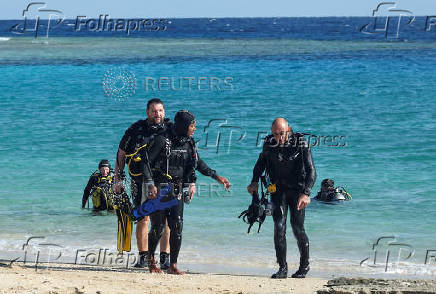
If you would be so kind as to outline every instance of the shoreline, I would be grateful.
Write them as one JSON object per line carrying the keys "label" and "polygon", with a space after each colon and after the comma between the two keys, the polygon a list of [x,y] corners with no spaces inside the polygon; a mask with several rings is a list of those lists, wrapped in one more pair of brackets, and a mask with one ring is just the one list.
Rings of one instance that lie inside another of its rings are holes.
{"label": "shoreline", "polygon": [[151,274],[145,269],[130,269],[99,266],[92,266],[64,264],[50,264],[49,268],[36,268],[32,265],[23,265],[23,262],[12,262],[12,264],[0,262],[0,293],[30,293],[34,294],[49,293],[134,293],[218,293],[222,294],[269,293],[315,293],[319,294],[336,293],[348,294],[357,293],[405,293],[436,293],[436,280],[408,279],[343,278],[329,279],[310,277],[303,279],[282,279],[274,280],[264,276],[187,272],[181,276],[177,276],[165,274]]}
{"label": "shoreline", "polygon": [[[138,270],[133,267],[137,260],[137,251],[126,252],[122,255],[110,249],[90,250],[77,250],[84,252],[73,256],[67,251],[57,251],[57,248],[30,247],[26,251],[1,251],[0,264],[7,265],[23,265],[29,268],[46,270],[47,268],[63,266],[70,267],[84,267],[97,270],[102,269],[114,271],[134,272]],[[375,266],[371,264],[362,265],[356,260],[314,259],[311,262],[311,269],[308,274],[307,278],[316,278],[329,280],[342,277],[351,278],[373,278],[396,279],[431,280],[436,277],[436,266],[416,264],[390,264],[389,271],[385,271],[385,264],[380,263]],[[195,258],[189,257],[180,258],[179,266],[182,270],[194,274],[205,274],[260,277],[269,278],[277,269],[277,264],[267,258],[260,260],[232,260]],[[289,276],[298,269],[298,264],[294,261],[288,260]]]}

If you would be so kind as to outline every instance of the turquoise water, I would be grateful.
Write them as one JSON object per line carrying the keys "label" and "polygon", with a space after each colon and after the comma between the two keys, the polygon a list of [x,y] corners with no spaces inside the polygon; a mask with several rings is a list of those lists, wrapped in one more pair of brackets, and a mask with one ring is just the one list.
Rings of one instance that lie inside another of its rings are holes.
{"label": "turquoise water", "polygon": [[[344,136],[344,147],[315,146],[312,150],[318,177],[312,193],[318,192],[321,180],[328,177],[348,189],[354,200],[336,207],[313,202],[306,211],[306,227],[311,243],[311,256],[315,272],[322,276],[344,266],[359,274],[369,270],[358,263],[372,253],[372,245],[379,237],[394,235],[402,242],[414,246],[415,256],[406,261],[418,266],[423,264],[426,250],[435,249],[436,204],[434,187],[436,162],[436,103],[434,95],[436,68],[436,45],[432,43],[372,43],[345,41],[170,39],[50,38],[45,41],[15,38],[0,41],[0,172],[2,176],[0,198],[0,259],[18,253],[28,236],[42,236],[64,247],[67,255],[80,248],[116,248],[116,217],[112,215],[97,216],[80,208],[83,189],[100,159],[107,158],[113,163],[119,141],[129,125],[144,116],[146,100],[159,96],[166,104],[167,117],[172,118],[177,110],[187,108],[196,115],[200,154],[209,165],[232,182],[231,193],[210,184],[214,181],[199,175],[200,193],[185,210],[184,239],[179,261],[189,267],[199,263],[214,272],[216,265],[236,267],[235,272],[269,274],[275,265],[272,218],[267,219],[259,234],[246,234],[247,226],[236,217],[250,204],[246,188],[251,178],[251,172],[260,150],[256,145],[259,132],[267,132],[273,117],[285,116],[295,130],[323,136]],[[190,89],[159,91],[145,91],[145,77],[182,77],[231,78],[232,89]],[[104,96],[101,79],[107,71],[118,67],[128,70],[136,76],[137,86],[135,95],[121,101]],[[288,259],[294,266],[298,259],[295,243],[289,226],[288,233]],[[213,122],[207,130],[208,145],[204,129],[212,118],[227,120],[226,128],[218,125],[224,121]],[[219,149],[213,146],[219,130],[223,133]],[[230,129],[234,130],[230,146],[228,140]]]}

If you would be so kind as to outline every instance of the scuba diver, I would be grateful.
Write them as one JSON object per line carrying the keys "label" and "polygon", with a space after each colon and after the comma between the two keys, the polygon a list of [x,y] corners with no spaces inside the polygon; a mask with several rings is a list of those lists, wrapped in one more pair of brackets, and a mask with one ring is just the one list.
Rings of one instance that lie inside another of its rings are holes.
{"label": "scuba diver", "polygon": [[342,187],[334,187],[334,181],[331,179],[324,179],[321,183],[321,189],[313,199],[316,200],[332,204],[335,203],[339,203],[347,200],[351,200],[352,198],[351,194],[350,194]]}
{"label": "scuba diver", "polygon": [[159,273],[162,271],[156,265],[154,257],[154,252],[161,235],[166,219],[170,228],[170,266],[166,273],[179,275],[184,274],[177,267],[177,261],[182,241],[183,215],[184,203],[190,203],[196,188],[195,184],[196,180],[195,170],[200,171],[203,175],[211,177],[224,186],[227,191],[230,187],[229,180],[216,174],[216,171],[210,168],[200,159],[194,139],[192,137],[195,131],[196,123],[194,115],[188,111],[182,110],[175,115],[174,122],[174,126],[168,137],[160,136],[155,137],[153,144],[148,151],[144,151],[142,156],[148,156],[148,164],[144,164],[143,168],[144,182],[143,186],[147,188],[147,195],[149,199],[156,199],[158,191],[165,188],[169,185],[171,188],[172,197],[177,198],[177,204],[168,209],[155,212],[150,215],[151,223],[151,227],[148,238],[149,242],[148,247],[149,251],[148,262],[149,272]]}
{"label": "scuba diver", "polygon": [[271,128],[272,134],[266,137],[264,142],[263,149],[253,169],[253,177],[251,183],[247,188],[248,192],[253,195],[257,194],[259,178],[265,171],[270,180],[271,201],[273,206],[272,210],[272,214],[274,222],[274,241],[277,261],[279,265],[279,270],[270,277],[273,278],[287,278],[288,270],[286,258],[287,249],[286,238],[286,224],[288,209],[289,207],[293,233],[296,239],[300,254],[300,262],[298,270],[291,276],[294,278],[304,278],[309,270],[309,240],[304,230],[305,208],[310,202],[309,196],[316,177],[316,173],[309,146],[304,140],[303,135],[298,133],[294,133],[288,123],[284,118],[276,118],[273,123]]}
{"label": "scuba diver", "polygon": [[95,211],[110,210],[110,211],[115,210],[118,221],[117,244],[117,248],[120,253],[124,251],[130,251],[131,247],[131,233],[133,224],[130,218],[131,212],[131,205],[129,197],[125,192],[118,194],[114,193],[113,188],[113,174],[108,160],[104,159],[100,161],[98,168],[100,169],[92,174],[84,191],[82,202],[82,209],[84,209],[90,194],[92,195],[93,209]]}
{"label": "scuba diver", "polygon": [[[114,190],[118,195],[125,189],[120,178],[123,173],[124,167],[127,163],[129,173],[131,180],[131,194],[135,208],[138,208],[147,198],[142,193],[142,174],[141,167],[145,158],[141,156],[141,151],[147,147],[149,142],[153,140],[153,137],[159,135],[166,136],[167,131],[171,128],[172,124],[170,120],[165,117],[165,110],[163,102],[157,98],[152,98],[147,103],[146,111],[147,119],[137,121],[128,128],[122,138],[119,145],[115,167],[114,184]],[[145,216],[138,219],[136,227],[136,237],[139,254],[139,260],[134,266],[138,268],[143,268],[147,267],[148,243],[148,234],[149,216]],[[169,267],[169,230],[167,225],[160,244],[161,256],[160,255],[161,267]]]}
{"label": "scuba diver", "polygon": [[85,188],[82,199],[82,209],[84,209],[90,195],[92,196],[93,209],[94,211],[113,210],[112,202],[111,197],[112,192],[113,174],[111,170],[109,161],[106,158],[100,161],[98,166],[98,170],[93,173],[90,177],[88,183]]}

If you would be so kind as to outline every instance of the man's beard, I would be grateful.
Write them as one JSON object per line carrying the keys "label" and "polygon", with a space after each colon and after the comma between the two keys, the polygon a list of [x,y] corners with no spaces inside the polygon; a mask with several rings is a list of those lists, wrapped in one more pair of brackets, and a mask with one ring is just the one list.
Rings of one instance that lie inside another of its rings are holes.
{"label": "man's beard", "polygon": [[163,118],[159,118],[155,119],[157,118],[154,118],[150,119],[150,122],[153,124],[158,124],[156,125],[162,124],[164,119]]}

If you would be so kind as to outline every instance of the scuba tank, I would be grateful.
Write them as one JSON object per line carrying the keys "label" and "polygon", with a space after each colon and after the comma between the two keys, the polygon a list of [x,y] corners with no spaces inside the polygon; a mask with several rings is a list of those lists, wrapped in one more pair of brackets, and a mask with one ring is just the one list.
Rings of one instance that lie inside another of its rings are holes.
{"label": "scuba tank", "polygon": [[112,190],[113,174],[111,169],[109,175],[105,177],[101,175],[98,170],[93,173],[97,178],[97,183],[92,187],[91,196],[92,201],[94,210],[113,210],[112,196],[113,192]]}
{"label": "scuba tank", "polygon": [[330,202],[331,201],[342,201],[346,200],[346,198],[339,190],[339,188],[335,188],[334,193],[332,193],[331,198]]}
{"label": "scuba tank", "polygon": [[312,198],[315,200],[326,202],[341,202],[349,200],[353,199],[352,198],[351,194],[346,191],[344,187],[340,186],[336,187],[334,187],[334,181],[331,179],[324,179],[321,183],[321,189],[318,193],[316,197]]}

